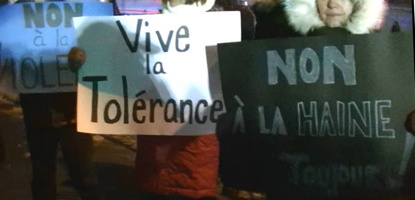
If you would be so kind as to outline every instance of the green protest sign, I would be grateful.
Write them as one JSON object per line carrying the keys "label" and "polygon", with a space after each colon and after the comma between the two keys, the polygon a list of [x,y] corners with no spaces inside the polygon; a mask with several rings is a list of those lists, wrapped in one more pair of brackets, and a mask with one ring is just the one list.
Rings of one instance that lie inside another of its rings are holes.
{"label": "green protest sign", "polygon": [[402,196],[407,183],[406,178],[412,162],[410,158],[414,138],[405,132],[403,124],[407,113],[414,108],[414,70],[412,32],[408,33],[359,35],[352,35],[334,38],[323,37],[290,38],[222,44],[218,46],[220,73],[225,104],[228,114],[218,125],[221,143],[222,179],[235,187],[276,193],[295,198],[327,197],[368,198],[376,196]]}

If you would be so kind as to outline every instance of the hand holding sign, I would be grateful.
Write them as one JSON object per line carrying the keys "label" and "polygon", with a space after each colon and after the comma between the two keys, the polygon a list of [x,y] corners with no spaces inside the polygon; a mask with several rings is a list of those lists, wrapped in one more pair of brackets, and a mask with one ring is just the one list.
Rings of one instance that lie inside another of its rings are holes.
{"label": "hand holding sign", "polygon": [[73,72],[75,72],[81,68],[83,64],[86,60],[86,55],[83,49],[78,47],[72,47],[68,55],[68,61],[69,69]]}
{"label": "hand holding sign", "polygon": [[406,120],[404,125],[406,130],[411,133],[415,135],[415,110],[412,110],[407,116]]}

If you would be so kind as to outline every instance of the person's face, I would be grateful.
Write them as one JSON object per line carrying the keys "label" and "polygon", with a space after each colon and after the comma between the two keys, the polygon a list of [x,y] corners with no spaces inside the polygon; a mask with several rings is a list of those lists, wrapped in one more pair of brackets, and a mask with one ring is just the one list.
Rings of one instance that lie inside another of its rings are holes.
{"label": "person's face", "polygon": [[353,9],[353,5],[350,0],[316,0],[317,2],[317,6],[320,18],[327,26],[332,27],[339,27],[343,25],[348,19],[351,14]]}

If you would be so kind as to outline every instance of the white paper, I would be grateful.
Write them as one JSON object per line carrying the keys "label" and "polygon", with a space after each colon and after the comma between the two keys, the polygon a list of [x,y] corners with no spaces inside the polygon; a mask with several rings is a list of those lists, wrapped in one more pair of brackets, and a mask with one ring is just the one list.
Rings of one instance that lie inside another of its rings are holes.
{"label": "white paper", "polygon": [[[85,49],[87,60],[79,72],[78,81],[78,131],[82,132],[102,134],[134,134],[157,135],[192,135],[209,134],[215,132],[215,123],[219,114],[223,113],[224,106],[220,96],[216,99],[212,99],[210,87],[220,89],[220,80],[209,80],[209,77],[205,47],[220,43],[241,41],[240,12],[209,12],[198,14],[166,14],[135,16],[96,17],[79,17],[74,19],[74,25],[77,33],[78,45]],[[183,110],[180,106],[187,103],[192,104],[191,108],[186,105]],[[122,30],[125,30],[127,37],[123,37]],[[96,93],[91,89],[97,88]]]}

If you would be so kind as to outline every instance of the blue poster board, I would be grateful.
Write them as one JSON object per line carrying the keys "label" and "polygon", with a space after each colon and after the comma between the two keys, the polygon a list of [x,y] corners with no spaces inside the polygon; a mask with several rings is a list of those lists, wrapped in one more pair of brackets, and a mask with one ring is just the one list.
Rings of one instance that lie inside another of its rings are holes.
{"label": "blue poster board", "polygon": [[92,2],[85,3],[73,2],[49,2],[45,3],[29,3],[13,4],[0,7],[0,40],[1,47],[0,52],[0,88],[11,86],[16,89],[21,93],[46,93],[75,91],[76,76],[68,69],[67,62],[67,55],[70,48],[76,45],[75,33],[72,23],[72,18],[82,16],[90,16],[113,15],[112,4],[108,3]]}

